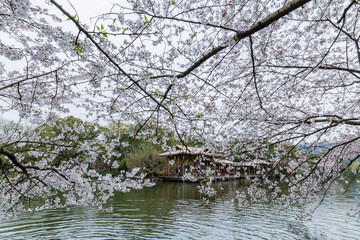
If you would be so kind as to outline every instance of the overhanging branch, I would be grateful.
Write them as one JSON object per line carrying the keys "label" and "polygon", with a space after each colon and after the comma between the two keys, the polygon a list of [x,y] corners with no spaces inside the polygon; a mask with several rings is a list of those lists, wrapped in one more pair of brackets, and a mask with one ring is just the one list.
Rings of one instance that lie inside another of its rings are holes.
{"label": "overhanging branch", "polygon": [[[307,3],[312,0],[295,0],[286,4],[281,8],[268,16],[262,20],[252,25],[248,30],[244,31],[239,31],[231,38],[236,43],[267,27],[276,21],[293,11]],[[224,44],[226,45],[221,45],[214,48],[199,59],[195,62],[187,69],[181,73],[175,76],[178,78],[184,78],[190,73],[201,65],[209,59],[224,49],[230,46],[232,44]],[[161,77],[169,77],[172,75],[165,75]],[[153,78],[159,78],[154,76]]]}

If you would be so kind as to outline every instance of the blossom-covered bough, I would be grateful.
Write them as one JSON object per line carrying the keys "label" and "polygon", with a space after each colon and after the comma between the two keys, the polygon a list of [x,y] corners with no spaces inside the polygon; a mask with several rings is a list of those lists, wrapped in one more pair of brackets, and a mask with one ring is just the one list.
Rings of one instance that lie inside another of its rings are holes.
{"label": "blossom-covered bough", "polygon": [[[142,128],[149,122],[172,128],[184,144],[183,136],[195,136],[202,139],[208,147],[226,152],[237,152],[242,160],[251,154],[262,157],[270,147],[275,152],[270,159],[273,167],[262,179],[255,179],[252,186],[238,196],[239,202],[275,203],[285,209],[308,202],[321,202],[321,197],[333,188],[347,173],[350,177],[343,180],[350,184],[358,173],[359,142],[360,132],[358,85],[360,76],[359,14],[360,4],[356,0],[330,1],[292,0],[260,1],[235,0],[231,1],[186,1],[154,0],[142,1],[130,0],[109,6],[109,11],[94,17],[91,26],[81,12],[66,1],[3,0],[0,4],[0,98],[2,115],[14,109],[19,112],[20,122],[11,129],[2,130],[0,150],[1,158],[1,207],[4,212],[14,212],[29,207],[28,200],[43,199],[41,207],[57,207],[61,205],[94,203],[99,205],[107,199],[114,190],[126,190],[144,185],[143,176],[117,177],[103,176],[88,167],[98,151],[94,143],[86,141],[79,145],[75,136],[83,129],[63,129],[67,134],[47,138],[41,134],[44,124],[51,124],[71,106],[84,110],[90,118],[105,121],[136,123],[138,127],[133,136],[156,134],[156,130]],[[72,159],[55,166],[52,161],[63,149],[74,149],[88,153],[87,160]],[[321,147],[322,153],[314,158],[303,148]],[[107,148],[106,160],[117,154],[112,149],[119,143],[113,141]],[[32,127],[22,129],[20,123],[25,119],[32,122]],[[38,160],[23,163],[24,154]],[[58,197],[59,192],[63,193],[64,200]],[[349,214],[358,214],[355,210]]]}

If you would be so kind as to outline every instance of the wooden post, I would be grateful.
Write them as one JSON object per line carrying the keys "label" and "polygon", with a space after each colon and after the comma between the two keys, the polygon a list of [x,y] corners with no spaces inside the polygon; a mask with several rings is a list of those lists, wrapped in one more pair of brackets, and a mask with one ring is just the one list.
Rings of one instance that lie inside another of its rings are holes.
{"label": "wooden post", "polygon": [[184,172],[185,168],[185,159],[184,161],[185,158],[183,154],[183,162],[182,160],[183,164],[183,167],[182,176],[184,176],[185,170]]}
{"label": "wooden post", "polygon": [[214,177],[216,177],[216,166],[215,161],[213,161],[214,167]]}
{"label": "wooden post", "polygon": [[169,158],[168,156],[166,164],[166,170],[165,168],[166,172],[166,176],[169,176],[168,166]]}
{"label": "wooden post", "polygon": [[164,172],[164,176],[166,176],[165,172],[166,174],[165,170],[166,172],[166,162],[167,156],[166,159],[164,158],[165,159],[164,162],[164,166],[163,170]]}

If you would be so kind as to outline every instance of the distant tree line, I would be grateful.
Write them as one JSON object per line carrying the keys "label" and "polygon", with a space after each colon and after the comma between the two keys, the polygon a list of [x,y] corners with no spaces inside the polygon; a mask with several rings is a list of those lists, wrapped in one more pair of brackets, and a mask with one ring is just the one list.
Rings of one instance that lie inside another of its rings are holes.
{"label": "distant tree line", "polygon": [[[30,141],[24,136],[21,141],[13,142],[6,148],[13,153],[21,155],[23,164],[34,164],[41,161],[42,152],[50,152],[57,148],[62,144],[65,146],[55,155],[50,164],[57,167],[63,162],[72,159],[79,164],[95,156],[95,160],[91,161],[90,167],[102,173],[110,173],[115,176],[121,171],[140,167],[142,171],[152,175],[157,175],[162,174],[164,158],[158,155],[164,151],[161,145],[168,147],[174,146],[176,144],[183,144],[175,136],[174,132],[162,128],[158,128],[151,123],[142,126],[143,131],[153,131],[157,134],[147,134],[143,136],[134,136],[138,126],[130,124],[123,123],[116,125],[112,123],[106,126],[102,126],[97,123],[88,123],[78,118],[71,116],[59,119],[53,124],[49,125],[45,125],[35,130],[38,135],[43,139],[59,139],[60,141],[55,144],[45,144],[42,142]],[[3,120],[0,126],[2,132],[10,131],[12,123]],[[112,144],[116,143],[113,151],[117,152],[111,156],[110,160],[105,157],[109,148],[106,146]],[[184,139],[188,139],[185,145],[192,146],[197,146],[202,145],[200,141],[184,137]],[[11,169],[12,165],[6,157],[0,156],[5,167]],[[86,141],[88,148],[79,151],[79,146],[83,145]],[[35,155],[29,153],[35,150],[39,153]],[[22,125],[23,130],[25,133],[27,127]],[[83,129],[78,131],[78,127]]]}

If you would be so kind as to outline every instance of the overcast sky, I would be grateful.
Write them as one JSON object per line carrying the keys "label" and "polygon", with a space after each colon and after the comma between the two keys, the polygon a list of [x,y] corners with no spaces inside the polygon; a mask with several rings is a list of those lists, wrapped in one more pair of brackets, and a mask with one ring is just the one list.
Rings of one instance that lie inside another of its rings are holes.
{"label": "overcast sky", "polygon": [[[76,11],[79,16],[81,23],[85,23],[91,26],[94,24],[94,18],[91,22],[90,18],[95,17],[103,13],[109,12],[114,2],[121,3],[127,3],[123,0],[118,1],[108,0],[57,0],[66,10],[75,15],[75,11],[72,6],[76,9]],[[5,58],[0,56],[0,61],[6,65],[6,69],[9,70],[19,68],[19,64],[21,64],[19,61],[13,62]],[[19,116],[17,111],[9,111],[4,114],[0,112],[0,119],[13,120],[18,120]],[[83,119],[86,114],[85,110],[77,109],[73,107],[70,107],[70,114]],[[42,0],[32,0],[33,5],[45,6]],[[63,21],[62,24],[66,28],[75,26],[69,21]],[[56,14],[65,20],[66,18],[65,16],[61,17],[62,13],[58,9],[54,9],[54,13]],[[0,36],[2,41],[7,41],[10,39],[4,39],[4,36]]]}

